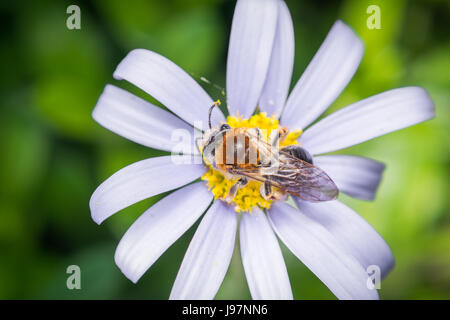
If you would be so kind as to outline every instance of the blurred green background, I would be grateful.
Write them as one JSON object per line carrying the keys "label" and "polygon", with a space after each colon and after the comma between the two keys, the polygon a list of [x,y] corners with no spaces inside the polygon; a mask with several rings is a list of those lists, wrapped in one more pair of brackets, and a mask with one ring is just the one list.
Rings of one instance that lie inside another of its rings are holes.
{"label": "blurred green background", "polygon": [[[102,128],[92,120],[90,114],[105,84],[114,83],[154,102],[151,98],[130,85],[111,79],[114,69],[127,52],[135,48],[146,48],[162,54],[196,76],[203,76],[224,88],[228,38],[235,1],[216,0],[114,1],[3,1],[0,5],[2,22],[0,60],[2,64],[0,138],[0,298],[121,299],[163,299],[167,298],[195,226],[170,248],[136,285],[127,280],[114,264],[114,250],[124,232],[139,215],[160,197],[151,198],[119,212],[99,227],[91,220],[88,204],[91,193],[105,179],[119,169],[133,162],[164,153],[134,144]],[[318,48],[334,21],[339,17],[352,26],[365,42],[366,52],[356,76],[330,110],[335,110],[355,101],[391,88],[408,85],[420,85],[427,89],[435,102],[437,117],[431,121],[351,148],[344,153],[369,156],[386,163],[387,167],[375,202],[364,202],[341,197],[377,229],[390,245],[396,258],[396,268],[382,283],[381,297],[385,299],[450,299],[450,163],[449,142],[450,90],[450,2],[446,0],[422,1],[368,1],[364,0],[326,1],[287,0],[295,25],[296,48],[293,85]],[[325,286],[283,246],[295,299],[335,298]],[[217,299],[250,298],[237,247],[230,267]],[[72,264],[81,266],[81,290],[67,290],[66,285],[66,267]],[[71,3],[81,7],[81,30],[68,30],[66,9]],[[381,7],[381,30],[368,30],[366,9],[372,3]],[[204,86],[215,99],[220,94],[211,87]]]}

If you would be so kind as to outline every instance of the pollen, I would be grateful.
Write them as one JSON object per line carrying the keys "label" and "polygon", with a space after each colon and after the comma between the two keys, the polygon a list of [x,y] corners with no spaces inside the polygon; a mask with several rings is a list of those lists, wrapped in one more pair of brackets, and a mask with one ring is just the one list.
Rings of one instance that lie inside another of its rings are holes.
{"label": "pollen", "polygon": [[[239,188],[236,194],[229,204],[234,206],[235,212],[250,212],[256,207],[263,209],[268,209],[271,207],[273,200],[266,200],[261,196],[260,191],[262,183],[257,181],[250,180],[246,186]],[[265,141],[269,142],[269,137],[272,131],[280,128],[279,121],[274,117],[270,117],[263,112],[246,119],[241,116],[228,116],[226,123],[232,128],[246,127],[247,128],[257,128],[261,129],[262,137]],[[228,179],[220,172],[207,165],[208,171],[200,178],[207,182],[208,189],[213,193],[215,200],[218,199],[224,200],[229,193],[230,189],[238,179],[232,180]],[[288,133],[284,140],[280,142],[280,147],[297,144],[297,139],[301,134],[303,130],[295,130]]]}

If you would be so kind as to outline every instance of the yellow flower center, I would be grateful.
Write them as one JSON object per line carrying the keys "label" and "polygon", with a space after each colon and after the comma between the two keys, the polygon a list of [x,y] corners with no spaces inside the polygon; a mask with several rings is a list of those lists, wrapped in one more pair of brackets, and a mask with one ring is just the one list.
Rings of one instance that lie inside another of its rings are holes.
{"label": "yellow flower center", "polygon": [[[234,205],[236,212],[251,212],[254,207],[270,209],[273,200],[265,200],[260,194],[261,182],[250,180],[246,186],[240,187],[230,204]],[[252,116],[248,119],[245,119],[240,116],[228,116],[226,123],[232,128],[244,127],[247,128],[257,128],[261,129],[263,139],[268,143],[270,135],[273,130],[278,130],[280,126],[278,120],[274,117],[269,117],[263,112]],[[214,199],[225,199],[234,183],[239,179],[230,180],[225,177],[222,173],[208,165],[208,171],[200,179],[207,181],[207,185],[214,195]],[[303,130],[295,130],[288,133],[284,140],[280,141],[280,147],[283,147],[297,144],[297,139],[301,134]]]}

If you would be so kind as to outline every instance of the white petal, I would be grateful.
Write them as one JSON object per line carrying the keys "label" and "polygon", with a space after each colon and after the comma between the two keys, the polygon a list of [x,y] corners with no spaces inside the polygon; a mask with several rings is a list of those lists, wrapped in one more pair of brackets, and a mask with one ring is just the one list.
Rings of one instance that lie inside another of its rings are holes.
{"label": "white petal", "polygon": [[262,112],[266,112],[270,116],[274,115],[278,118],[285,104],[288,93],[291,80],[294,61],[294,32],[292,19],[285,1],[279,1],[279,7],[277,27],[272,53],[266,80],[259,101],[259,107]]}
{"label": "white petal", "polygon": [[328,232],[323,226],[309,218],[291,206],[285,203],[274,203],[269,213],[269,218],[276,232],[280,238],[291,251],[340,299],[378,299],[378,291],[369,289],[367,283],[369,277],[366,271],[353,255],[338,243],[333,235]]}
{"label": "white petal", "polygon": [[188,150],[193,154],[198,154],[198,149],[193,145],[194,137],[194,129],[185,122],[166,111],[122,89],[112,85],[107,85],[104,90],[99,99],[92,114],[93,117],[99,124],[117,134],[142,145],[160,150],[173,151],[175,147],[180,146],[183,142],[172,139],[172,135],[175,130],[183,130],[191,136],[191,141],[185,141],[183,149]]}
{"label": "white petal", "polygon": [[345,148],[400,129],[411,126],[430,119],[434,116],[434,108],[432,100],[428,94],[423,88],[417,87],[405,87],[388,91],[365,99],[339,110],[315,124],[305,131],[300,138],[303,145],[311,154],[317,154],[329,152]]}
{"label": "white petal", "polygon": [[203,182],[198,182],[176,191],[167,196],[152,206],[139,217],[127,231],[121,240],[116,250],[115,257],[115,262],[128,279],[136,283],[151,265],[183,234],[190,228],[206,209],[212,200],[212,194],[207,188]]}
{"label": "white petal", "polygon": [[259,99],[266,77],[270,60],[277,23],[278,0],[238,0],[235,9],[231,31],[229,46],[227,66],[227,79],[226,83],[228,108],[231,115],[239,114],[248,117],[253,113]]}
{"label": "white petal", "polygon": [[182,186],[200,177],[205,171],[205,167],[201,164],[179,164],[183,161],[192,159],[187,156],[165,156],[152,158],[140,161],[130,165],[116,172],[99,186],[94,192],[90,200],[90,207],[93,220],[99,224],[107,218],[117,212],[133,204],[150,197]]}
{"label": "white petal", "polygon": [[232,255],[234,247],[238,216],[230,206],[228,206],[221,201],[217,199],[205,215],[200,224],[190,244],[178,273],[169,298],[174,300],[189,299],[213,299],[215,296],[223,280],[229,265]]}
{"label": "white petal", "polygon": [[255,209],[250,213],[245,213],[241,215],[240,230],[240,247],[243,264],[249,288],[253,299],[257,300],[266,299],[275,299],[282,300],[293,299],[292,292],[287,271],[281,251],[276,237],[264,213],[260,209]]}
{"label": "white petal", "polygon": [[[143,49],[137,49],[130,52],[121,62],[114,73],[114,78],[121,80],[124,79],[145,91],[173,112],[189,123],[200,129],[206,129],[208,117],[208,109],[213,104],[212,100],[202,87],[183,70],[175,64],[166,58],[154,52]],[[213,113],[212,122],[217,123],[224,120],[223,113],[216,107]],[[201,120],[201,124],[197,122]]]}
{"label": "white petal", "polygon": [[367,158],[357,156],[341,155],[331,155],[327,156],[319,156],[314,158],[314,164],[326,172],[335,183],[340,191],[345,193],[355,198],[366,200],[373,200],[381,180],[383,171],[385,167],[383,163]]}
{"label": "white petal", "polygon": [[343,246],[350,251],[365,268],[374,265],[379,267],[384,278],[394,266],[394,257],[388,245],[375,229],[370,226],[365,220],[350,208],[337,200],[319,203],[310,203],[295,199],[300,211],[311,219],[323,225],[339,242]]}
{"label": "white petal", "polygon": [[289,97],[281,119],[282,124],[294,129],[303,129],[321,115],[333,102],[336,99],[351,80],[359,65],[363,55],[364,49],[363,43],[350,27],[338,20],[335,23],[321,46],[295,86]]}

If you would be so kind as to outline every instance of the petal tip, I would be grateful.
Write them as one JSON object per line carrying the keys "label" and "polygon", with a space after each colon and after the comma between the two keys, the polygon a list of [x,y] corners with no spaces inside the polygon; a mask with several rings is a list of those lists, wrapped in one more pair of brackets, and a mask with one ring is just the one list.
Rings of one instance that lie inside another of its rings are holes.
{"label": "petal tip", "polygon": [[96,211],[96,207],[94,198],[95,192],[94,193],[91,198],[89,204],[91,215],[92,220],[99,225],[100,225],[104,220],[101,214],[100,215],[97,209]]}
{"label": "petal tip", "polygon": [[364,43],[362,39],[354,29],[350,25],[339,19],[334,24],[332,28],[338,30],[337,32],[339,32],[346,33],[348,37],[354,38],[351,40],[355,41],[355,45],[357,45],[357,49],[362,52],[360,54],[364,53],[365,48]]}
{"label": "petal tip", "polygon": [[128,63],[129,59],[132,58],[136,58],[137,56],[141,56],[146,54],[153,53],[150,51],[145,49],[137,48],[139,49],[134,49],[129,52],[122,60],[117,67],[113,74],[113,78],[117,80],[122,80],[124,79],[121,74],[122,68],[124,67],[124,63]]}
{"label": "petal tip", "polygon": [[126,264],[125,259],[124,249],[122,247],[122,242],[119,242],[119,244],[115,252],[114,259],[115,263],[120,270],[125,276],[125,277],[131,281],[135,284],[136,284],[141,277],[143,273],[139,273],[135,270],[131,270],[134,269],[129,265]]}
{"label": "petal tip", "polygon": [[392,90],[403,90],[405,91],[408,90],[410,95],[416,95],[418,99],[422,100],[424,107],[423,105],[424,110],[426,110],[428,114],[428,117],[425,117],[423,121],[426,121],[434,118],[435,116],[435,104],[431,97],[431,96],[428,91],[424,88],[419,86],[408,86],[400,88]]}

